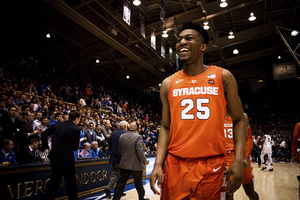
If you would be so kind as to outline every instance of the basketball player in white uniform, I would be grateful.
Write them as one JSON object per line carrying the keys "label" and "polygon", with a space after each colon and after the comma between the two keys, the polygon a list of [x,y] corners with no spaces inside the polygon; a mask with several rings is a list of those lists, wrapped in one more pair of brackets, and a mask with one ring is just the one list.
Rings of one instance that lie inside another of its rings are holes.
{"label": "basketball player in white uniform", "polygon": [[269,135],[264,135],[263,139],[262,143],[263,141],[263,148],[261,152],[261,161],[263,164],[263,168],[260,170],[265,170],[267,169],[266,164],[264,160],[264,156],[267,154],[270,164],[271,168],[270,167],[269,171],[274,171],[273,167],[272,154],[272,153],[271,136]]}

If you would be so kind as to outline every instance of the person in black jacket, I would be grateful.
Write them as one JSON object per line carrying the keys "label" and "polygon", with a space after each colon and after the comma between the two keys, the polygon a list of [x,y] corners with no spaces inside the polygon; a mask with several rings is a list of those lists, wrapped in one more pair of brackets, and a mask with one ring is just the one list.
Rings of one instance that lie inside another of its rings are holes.
{"label": "person in black jacket", "polygon": [[21,122],[19,118],[17,117],[18,113],[18,109],[17,106],[12,105],[14,106],[9,107],[8,112],[7,114],[3,114],[1,118],[0,119],[0,141],[4,142],[4,139],[10,139],[13,141],[14,145],[14,151],[16,154],[17,159],[18,157],[20,152],[22,152],[22,151],[25,146],[26,145],[21,145],[19,144],[23,142],[27,139],[25,134],[25,138],[21,131]]}
{"label": "person in black jacket", "polygon": [[[105,189],[105,193],[108,198],[111,198],[111,190],[112,190],[114,185],[119,178],[120,176],[120,171],[119,164],[121,159],[121,155],[119,151],[118,145],[119,143],[119,139],[122,134],[126,133],[128,129],[128,125],[129,125],[127,121],[121,121],[120,124],[120,129],[118,129],[112,132],[111,136],[109,139],[109,149],[111,153],[109,161],[112,165],[113,167],[113,171],[108,184],[106,188]],[[123,196],[126,195],[124,192]]]}
{"label": "person in black jacket", "polygon": [[66,181],[67,185],[67,189],[69,200],[78,200],[77,189],[75,171],[75,162],[74,155],[73,151],[78,149],[79,145],[80,132],[81,130],[77,125],[80,120],[80,114],[78,111],[72,110],[69,115],[69,120],[64,122],[59,122],[51,126],[42,133],[42,144],[44,149],[49,149],[47,140],[48,136],[52,136],[52,148],[48,157],[49,157],[51,165],[51,178],[49,187],[48,191],[46,195],[46,199],[50,200],[54,200],[61,180],[63,175]]}
{"label": "person in black jacket", "polygon": [[38,148],[38,145],[39,141],[37,137],[38,136],[33,135],[28,138],[29,142],[29,145],[23,149],[22,153],[21,151],[22,158],[20,162],[23,163],[32,163],[41,162],[45,161],[45,157],[36,156],[35,152]]}

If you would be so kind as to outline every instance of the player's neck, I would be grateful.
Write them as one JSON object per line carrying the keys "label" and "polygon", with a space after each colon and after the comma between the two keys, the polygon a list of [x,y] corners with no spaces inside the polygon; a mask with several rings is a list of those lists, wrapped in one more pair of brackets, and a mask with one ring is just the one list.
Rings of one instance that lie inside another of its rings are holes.
{"label": "player's neck", "polygon": [[189,64],[185,63],[184,66],[183,72],[186,74],[191,76],[195,76],[202,73],[208,69],[208,66],[203,64],[204,63],[197,63]]}

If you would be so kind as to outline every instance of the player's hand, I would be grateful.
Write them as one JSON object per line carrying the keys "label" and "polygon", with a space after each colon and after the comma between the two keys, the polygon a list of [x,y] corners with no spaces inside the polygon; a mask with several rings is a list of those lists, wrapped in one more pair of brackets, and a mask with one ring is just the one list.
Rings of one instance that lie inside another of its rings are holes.
{"label": "player's hand", "polygon": [[160,195],[160,192],[155,188],[155,184],[157,180],[157,185],[160,189],[162,181],[162,179],[163,172],[162,168],[158,166],[154,166],[153,170],[150,176],[150,184],[151,190],[152,190],[154,194],[156,194]]}
{"label": "player's hand", "polygon": [[244,166],[244,168],[248,168],[249,167],[249,163],[250,161],[249,157],[245,157],[244,160],[243,168]]}
{"label": "player's hand", "polygon": [[[228,170],[227,175],[226,181],[227,183],[227,192],[231,195],[236,191],[238,190],[241,185],[243,177],[243,161],[234,160],[234,161]],[[230,177],[232,177],[231,181],[230,178]]]}

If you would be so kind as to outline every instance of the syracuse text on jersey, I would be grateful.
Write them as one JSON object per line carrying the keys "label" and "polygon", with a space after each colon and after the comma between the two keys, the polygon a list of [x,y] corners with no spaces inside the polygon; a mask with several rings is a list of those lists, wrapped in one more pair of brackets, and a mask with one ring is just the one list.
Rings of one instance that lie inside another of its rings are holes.
{"label": "syracuse text on jersey", "polygon": [[233,127],[233,124],[231,123],[224,123],[224,127]]}
{"label": "syracuse text on jersey", "polygon": [[211,95],[218,95],[218,89],[220,88],[216,87],[207,86],[203,87],[193,87],[185,88],[173,89],[173,97],[182,96],[194,95],[198,95],[202,94],[202,95],[206,94]]}

